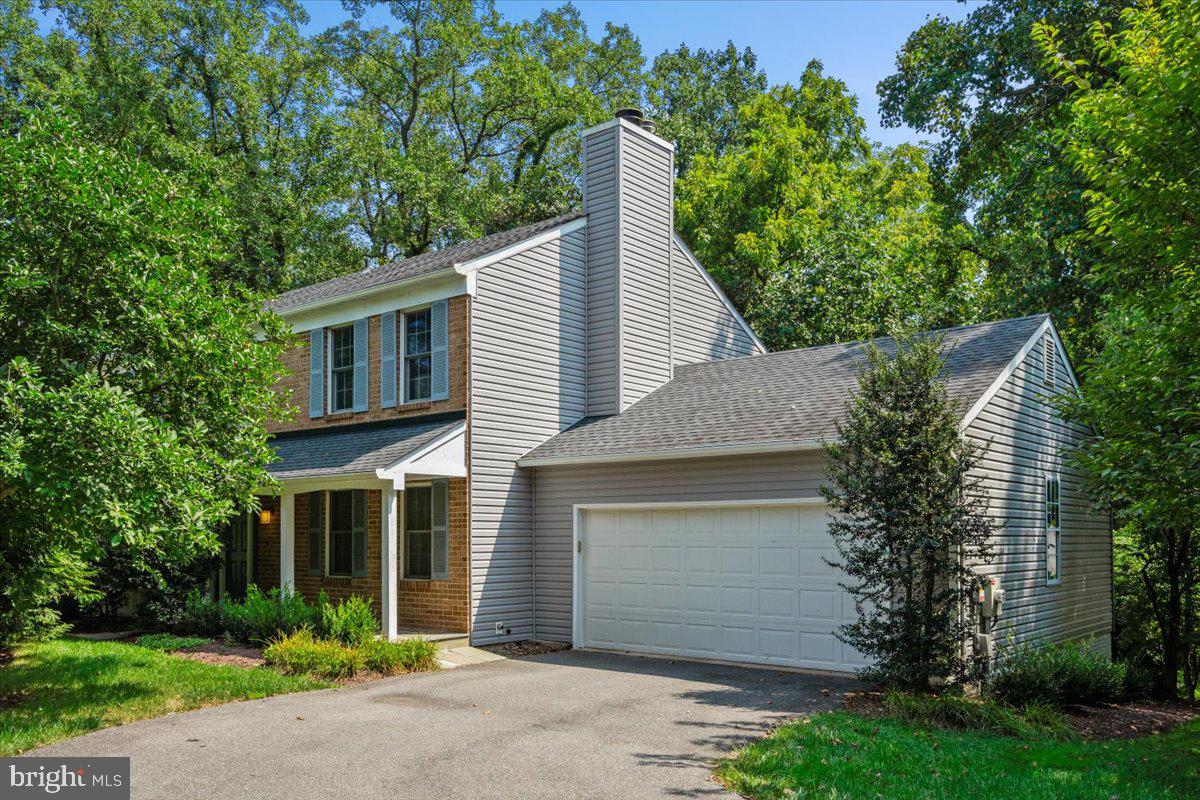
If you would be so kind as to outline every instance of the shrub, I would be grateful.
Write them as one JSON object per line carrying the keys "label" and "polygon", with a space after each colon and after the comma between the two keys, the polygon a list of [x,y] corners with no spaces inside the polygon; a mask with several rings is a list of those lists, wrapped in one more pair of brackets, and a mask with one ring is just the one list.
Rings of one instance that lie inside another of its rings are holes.
{"label": "shrub", "polygon": [[1021,739],[1039,739],[1047,737],[1062,740],[1073,738],[1073,731],[1061,714],[1044,705],[1031,705],[1018,710],[991,702],[950,695],[934,696],[890,692],[885,696],[884,705],[889,714],[903,721],[955,730],[974,731],[982,730]]}
{"label": "shrub", "polygon": [[206,643],[211,640],[207,637],[179,636],[168,633],[157,633],[140,636],[136,641],[136,645],[149,649],[162,652],[172,652],[198,646]]}
{"label": "shrub", "polygon": [[334,640],[349,646],[358,646],[370,641],[380,632],[380,625],[374,613],[370,601],[362,597],[354,595],[337,605],[331,604],[323,590],[317,604],[317,632],[321,637]]}
{"label": "shrub", "polygon": [[177,634],[212,637],[220,635],[223,629],[220,604],[198,589],[188,593],[176,615],[171,619],[163,620]]}
{"label": "shrub", "polygon": [[293,590],[271,589],[265,596],[255,585],[249,585],[245,599],[241,604],[225,599],[220,604],[221,624],[227,633],[237,640],[248,643],[266,643],[281,635],[285,636],[312,625],[315,620],[315,609],[305,603],[302,597]]}
{"label": "shrub", "polygon": [[361,668],[363,657],[359,651],[336,642],[315,638],[311,629],[306,627],[286,635],[282,635],[272,640],[263,653],[266,664],[284,674],[319,677],[333,680],[351,677]]}
{"label": "shrub", "polygon": [[365,668],[377,672],[387,675],[419,671],[430,671],[438,669],[437,648],[434,643],[417,638],[395,642],[371,640],[363,644],[360,648]]}
{"label": "shrub", "polygon": [[1057,707],[1117,700],[1124,696],[1127,670],[1123,664],[1115,663],[1093,649],[1090,641],[1077,641],[1040,646],[1020,645],[1008,650],[992,675],[989,685],[989,696],[1004,703],[1016,706],[1039,703]]}

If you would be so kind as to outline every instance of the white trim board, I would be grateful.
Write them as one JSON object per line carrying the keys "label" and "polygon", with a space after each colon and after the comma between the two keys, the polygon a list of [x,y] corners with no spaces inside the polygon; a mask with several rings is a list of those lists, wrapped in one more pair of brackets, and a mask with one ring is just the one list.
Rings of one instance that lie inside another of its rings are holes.
{"label": "white trim board", "polygon": [[1066,367],[1066,373],[1077,395],[1080,395],[1080,386],[1051,317],[1047,316],[1014,357],[995,379],[984,394],[979,397],[964,416],[960,423],[960,431],[965,431],[1014,373],[1021,363],[1038,343],[1047,331],[1051,334],[1058,354]]}
{"label": "white trim board", "polygon": [[570,234],[584,228],[587,222],[587,217],[583,216],[565,223],[536,235],[520,241],[504,248],[468,261],[454,264],[453,269],[461,275],[467,275],[482,268],[506,259],[525,251]]}
{"label": "white trim board", "polygon": [[759,349],[762,354],[769,353],[768,349],[755,333],[729,300],[723,291],[707,271],[677,232],[672,232],[674,242],[678,244],[688,260],[714,292],[726,308]]}
{"label": "white trim board", "polygon": [[826,441],[812,439],[729,445],[710,445],[638,452],[554,457],[524,458],[517,460],[520,467],[581,464],[617,463],[709,457],[747,455],[823,449]]}

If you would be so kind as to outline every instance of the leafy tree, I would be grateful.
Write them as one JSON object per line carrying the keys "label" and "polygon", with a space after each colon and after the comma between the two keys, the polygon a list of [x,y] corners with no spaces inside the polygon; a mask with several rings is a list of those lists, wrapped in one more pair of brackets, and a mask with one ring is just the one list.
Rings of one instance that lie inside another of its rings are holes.
{"label": "leafy tree", "polygon": [[982,259],[986,268],[981,313],[988,318],[1052,312],[1071,351],[1081,359],[1094,351],[1093,329],[1103,304],[1102,296],[1086,279],[1101,250],[1088,234],[1082,179],[1071,167],[1055,134],[1066,114],[1067,89],[1046,64],[1031,32],[1035,23],[1046,18],[1060,27],[1064,52],[1074,57],[1087,51],[1089,20],[1114,20],[1124,0],[994,0],[977,6],[960,22],[937,16],[910,35],[896,58],[896,73],[878,84],[884,124],[908,126],[936,137],[931,159],[934,196],[971,235],[961,238],[960,246]]}
{"label": "leafy tree", "polygon": [[356,18],[325,35],[328,49],[337,55],[341,93],[338,161],[347,165],[343,195],[347,202],[347,222],[368,245],[369,258],[376,262],[415,255],[448,243],[562,213],[577,199],[578,133],[584,126],[604,120],[611,108],[634,100],[640,82],[641,50],[628,29],[609,26],[602,39],[593,42],[574,7],[544,12],[533,22],[504,22],[492,3],[473,3],[466,0],[405,0],[388,4],[396,23],[390,28],[361,25],[368,3],[349,4]]}
{"label": "leafy tree", "polygon": [[864,136],[864,123],[842,81],[824,76],[820,63],[812,62],[797,87],[779,86],[741,107],[737,137],[721,158],[700,155],[676,188],[676,211],[681,233],[771,348],[795,347],[873,337],[900,323],[931,327],[969,317],[976,260],[956,245],[961,228],[943,225],[942,210],[932,199],[928,171],[921,149],[909,145],[888,149],[874,147]]}
{"label": "leafy tree", "polygon": [[237,240],[212,202],[129,156],[91,143],[46,110],[27,115],[19,133],[0,139],[0,643],[9,644],[49,621],[48,604],[62,597],[93,598],[94,561],[104,544],[126,547],[134,559],[215,549],[214,526],[254,502],[254,490],[269,481],[265,469],[270,453],[264,431],[266,417],[283,413],[283,400],[271,389],[279,374],[284,329],[279,319],[262,310],[262,297],[208,275],[226,271]]}
{"label": "leafy tree", "polygon": [[1117,27],[1096,20],[1089,28],[1092,56],[1083,60],[1068,53],[1060,28],[1049,20],[1036,28],[1049,68],[1071,93],[1069,112],[1058,140],[1085,182],[1091,235],[1106,255],[1093,269],[1094,279],[1110,301],[1099,330],[1100,351],[1089,361],[1085,396],[1068,407],[1070,414],[1099,432],[1078,455],[1098,503],[1116,512],[1130,539],[1139,577],[1160,639],[1158,690],[1173,696],[1181,675],[1189,696],[1194,695],[1200,678],[1200,419],[1200,179],[1200,127],[1195,112],[1200,105],[1200,8],[1194,3],[1167,0],[1123,11]]}
{"label": "leafy tree", "polygon": [[869,349],[855,398],[847,404],[845,419],[838,426],[838,441],[827,446],[829,485],[821,488],[834,516],[829,526],[842,560],[829,563],[842,569],[851,581],[842,585],[853,595],[859,619],[839,628],[838,637],[875,661],[867,673],[881,682],[927,692],[935,680],[961,681],[972,676],[978,664],[962,648],[971,624],[960,612],[975,585],[974,574],[966,565],[986,563],[992,556],[990,541],[996,526],[987,513],[987,492],[980,479],[972,475],[981,454],[959,431],[959,416],[939,377],[945,366],[938,339],[925,336]]}
{"label": "leafy tree", "polygon": [[659,134],[676,144],[676,172],[681,178],[688,172],[697,155],[720,158],[738,136],[738,109],[767,90],[766,74],[757,66],[757,57],[748,47],[740,51],[730,42],[721,50],[691,49],[683,43],[674,51],[665,51],[655,59],[646,77],[646,112],[657,122]]}

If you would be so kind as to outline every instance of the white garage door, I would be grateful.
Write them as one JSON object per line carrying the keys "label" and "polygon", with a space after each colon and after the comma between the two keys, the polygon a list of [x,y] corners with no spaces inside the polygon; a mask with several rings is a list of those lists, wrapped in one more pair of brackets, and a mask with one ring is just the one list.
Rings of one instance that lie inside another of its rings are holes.
{"label": "white garage door", "polygon": [[824,561],[838,555],[827,529],[827,515],[824,506],[735,505],[696,507],[582,510],[581,587],[579,603],[583,645],[590,647],[832,670],[852,670],[864,664],[860,654],[835,638],[834,629],[855,617],[852,599],[838,585],[838,572]]}

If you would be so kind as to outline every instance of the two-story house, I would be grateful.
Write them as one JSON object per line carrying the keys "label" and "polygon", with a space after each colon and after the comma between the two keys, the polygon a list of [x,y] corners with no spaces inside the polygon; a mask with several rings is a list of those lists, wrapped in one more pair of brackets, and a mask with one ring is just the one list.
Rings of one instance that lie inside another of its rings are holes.
{"label": "two-story house", "polygon": [[[308,597],[362,595],[375,600],[385,636],[413,628],[463,632],[475,643],[528,638],[557,639],[583,646],[806,667],[852,669],[862,662],[832,634],[853,608],[824,557],[834,554],[819,493],[822,449],[853,386],[863,346],[843,345],[770,354],[673,230],[673,147],[630,112],[583,133],[583,208],[571,214],[285,293],[271,304],[303,339],[288,355],[285,386],[300,414],[273,432],[280,494],[262,498],[262,513],[231,530],[222,580],[225,592],[286,584]],[[987,462],[997,488],[996,514],[1005,519],[1002,562],[990,568],[1009,592],[1008,610],[1019,636],[1109,635],[1108,524],[1088,514],[1078,483],[1058,452],[1083,432],[1061,422],[1050,401],[1056,392],[1073,390],[1073,376],[1049,318],[1035,317],[946,331],[949,391],[963,409],[963,434],[994,443]]]}

